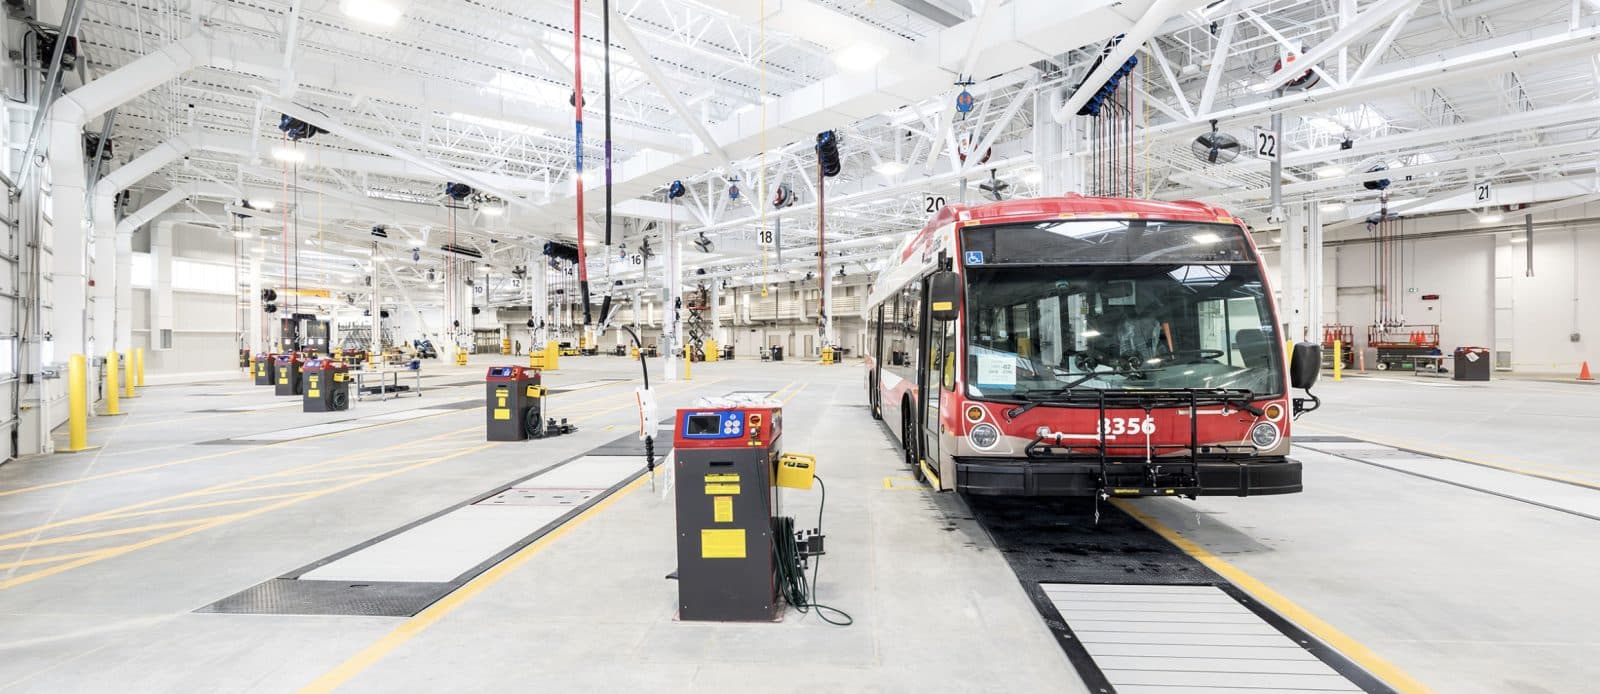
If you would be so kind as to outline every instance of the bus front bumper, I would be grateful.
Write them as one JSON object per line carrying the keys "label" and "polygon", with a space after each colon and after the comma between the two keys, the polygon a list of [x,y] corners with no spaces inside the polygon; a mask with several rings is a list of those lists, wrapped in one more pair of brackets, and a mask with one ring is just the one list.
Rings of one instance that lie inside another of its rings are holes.
{"label": "bus front bumper", "polygon": [[[956,458],[956,491],[970,494],[1017,496],[1093,496],[1101,490],[1100,465],[1092,462],[1036,462],[1024,459],[1002,458]],[[1278,458],[1264,458],[1255,460],[1200,462],[1198,466],[1198,489],[1195,493],[1202,496],[1247,496],[1297,493],[1302,491],[1302,467],[1299,462]],[[1107,466],[1108,472],[1129,472],[1144,465],[1139,463],[1114,463]]]}

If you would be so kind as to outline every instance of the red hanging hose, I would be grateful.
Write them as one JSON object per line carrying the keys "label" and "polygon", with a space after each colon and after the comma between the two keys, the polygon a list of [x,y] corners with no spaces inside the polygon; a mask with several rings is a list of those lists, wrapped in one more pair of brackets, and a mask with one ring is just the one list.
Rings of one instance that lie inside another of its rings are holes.
{"label": "red hanging hose", "polygon": [[573,102],[575,110],[575,172],[576,194],[576,230],[578,261],[578,275],[584,315],[584,325],[593,324],[588,299],[588,282],[586,264],[584,221],[583,142],[583,133],[582,58],[581,12],[582,0],[573,0],[574,66],[574,89]]}

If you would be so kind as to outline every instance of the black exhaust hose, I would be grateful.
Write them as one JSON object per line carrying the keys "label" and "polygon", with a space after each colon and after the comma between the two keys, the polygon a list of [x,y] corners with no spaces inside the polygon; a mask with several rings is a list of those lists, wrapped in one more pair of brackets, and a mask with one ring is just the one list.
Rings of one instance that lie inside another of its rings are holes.
{"label": "black exhaust hose", "polygon": [[586,277],[580,283],[581,301],[584,313],[584,326],[593,325],[592,308],[589,298],[589,283]]}

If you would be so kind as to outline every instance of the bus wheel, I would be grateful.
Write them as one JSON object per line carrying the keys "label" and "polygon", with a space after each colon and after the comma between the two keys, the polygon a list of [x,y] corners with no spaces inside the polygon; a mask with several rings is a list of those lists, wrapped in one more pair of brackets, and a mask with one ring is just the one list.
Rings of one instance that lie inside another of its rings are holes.
{"label": "bus wheel", "polygon": [[1377,370],[1381,371],[1385,371],[1389,369],[1388,364],[1380,361],[1376,366]]}
{"label": "bus wheel", "polygon": [[883,417],[881,405],[881,398],[876,384],[869,375],[868,382],[868,387],[870,410],[873,419],[881,421]]}
{"label": "bus wheel", "polygon": [[914,432],[909,406],[902,410],[902,442],[905,464],[917,472],[920,480],[920,474],[913,436]]}

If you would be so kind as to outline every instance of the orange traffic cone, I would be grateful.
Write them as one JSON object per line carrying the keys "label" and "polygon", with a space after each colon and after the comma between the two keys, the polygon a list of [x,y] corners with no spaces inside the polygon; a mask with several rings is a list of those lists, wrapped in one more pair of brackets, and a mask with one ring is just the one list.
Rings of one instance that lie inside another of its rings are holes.
{"label": "orange traffic cone", "polygon": [[1587,361],[1583,361],[1581,367],[1577,380],[1584,381],[1590,381],[1594,380],[1589,366]]}

